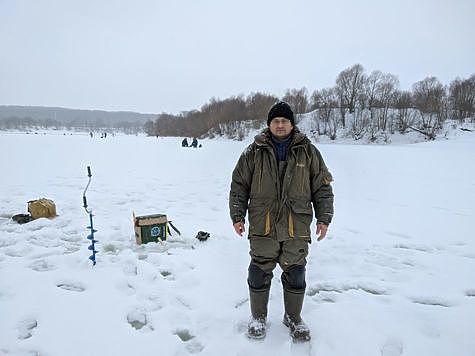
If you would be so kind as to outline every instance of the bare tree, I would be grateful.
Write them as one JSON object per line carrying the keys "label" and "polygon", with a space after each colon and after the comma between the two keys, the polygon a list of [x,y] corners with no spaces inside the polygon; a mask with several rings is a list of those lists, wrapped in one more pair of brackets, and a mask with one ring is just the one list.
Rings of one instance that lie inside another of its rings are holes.
{"label": "bare tree", "polygon": [[397,112],[396,119],[397,130],[402,134],[406,133],[409,128],[414,124],[414,112],[412,109],[413,106],[412,101],[412,96],[411,92],[405,91],[396,91],[393,105]]}
{"label": "bare tree", "polygon": [[[366,76],[362,65],[358,64],[341,71],[337,77],[335,87],[314,91],[309,99],[306,88],[287,90],[283,99],[289,103],[298,115],[312,109],[318,135],[326,135],[335,140],[338,128],[342,128],[356,140],[367,137],[371,140],[389,139],[388,132],[393,133],[395,129],[404,134],[409,129],[416,130],[433,139],[451,110],[452,114],[459,119],[469,116],[475,117],[475,74],[464,80],[456,79],[450,85],[450,97],[446,94],[447,89],[434,77],[430,77],[414,84],[412,93],[398,90],[399,81],[396,75],[374,71]],[[153,124],[148,121],[144,128],[147,133],[177,136],[186,136],[225,135],[235,138],[242,138],[249,132],[262,126],[270,106],[278,99],[274,96],[261,93],[253,93],[246,97],[239,95],[222,100],[213,98],[198,110],[183,113],[179,115],[161,114]],[[131,130],[132,126],[125,125],[125,129]],[[91,123],[84,123],[89,127]]]}
{"label": "bare tree", "polygon": [[413,85],[413,100],[415,107],[421,112],[421,124],[418,129],[412,128],[422,133],[430,139],[435,139],[437,131],[441,128],[442,122],[445,118],[446,102],[445,104],[446,92],[444,87],[436,77],[428,77],[423,80],[418,82]]}
{"label": "bare tree", "polygon": [[338,118],[335,111],[333,109],[330,114],[329,122],[329,126],[328,135],[331,140],[335,140],[337,137],[338,122]]}
{"label": "bare tree", "polygon": [[287,90],[282,100],[288,103],[293,109],[296,114],[301,114],[307,112],[308,106],[308,93],[307,88],[303,87],[300,89],[295,89]]}
{"label": "bare tree", "polygon": [[376,98],[379,108],[380,108],[378,117],[378,121],[377,126],[378,130],[384,131],[387,129],[388,115],[388,111],[394,101],[396,92],[399,86],[399,81],[397,77],[392,74],[386,73],[381,75],[381,77],[377,85]]}
{"label": "bare tree", "polygon": [[377,103],[377,94],[381,79],[384,74],[380,71],[373,71],[370,75],[365,78],[364,85],[364,90],[366,101],[366,106],[371,113],[371,119],[373,119],[374,109]]}
{"label": "bare tree", "polygon": [[364,69],[361,64],[357,64],[344,70],[337,76],[336,83],[336,89],[340,104],[341,119],[343,128],[346,128],[346,109],[351,114],[355,112],[356,104],[362,93],[364,86],[363,86],[365,78]]}
{"label": "bare tree", "polygon": [[149,136],[154,136],[158,134],[158,133],[155,132],[155,125],[154,121],[148,119],[144,125],[144,129],[145,133]]}
{"label": "bare tree", "polygon": [[350,125],[350,132],[353,138],[356,140],[363,138],[365,133],[371,125],[372,123],[369,116],[367,115],[368,111],[363,111],[363,110],[353,117],[353,119]]}
{"label": "bare tree", "polygon": [[[314,111],[314,117],[316,121],[317,125],[317,129],[318,135],[322,135],[320,134],[331,136],[334,134],[336,135],[336,131],[337,125],[332,126],[330,121],[335,118],[335,110],[338,106],[338,100],[336,94],[335,88],[327,88],[323,89],[314,91],[311,97],[311,106]],[[335,133],[334,131],[330,129],[335,129]]]}
{"label": "bare tree", "polygon": [[259,93],[251,93],[246,99],[246,106],[248,115],[247,115],[249,119],[258,121],[267,119],[267,114],[270,107],[279,99],[276,97],[271,95]]}
{"label": "bare tree", "polygon": [[[159,132],[163,136],[178,136],[201,137],[208,135],[226,135],[230,137],[239,137],[244,133],[234,134],[233,130],[249,130],[249,126],[255,127],[259,127],[265,119],[269,108],[278,98],[266,94],[254,93],[247,98],[241,96],[235,96],[222,100],[213,97],[198,110],[184,112],[178,116],[162,113],[155,122],[155,132]],[[240,124],[246,120],[258,122],[247,125]],[[150,130],[150,124],[148,124],[147,130]]]}
{"label": "bare tree", "polygon": [[451,82],[449,89],[449,101],[453,114],[456,119],[461,120],[470,117],[474,120],[475,118],[475,73],[469,79],[462,80],[458,78]]}

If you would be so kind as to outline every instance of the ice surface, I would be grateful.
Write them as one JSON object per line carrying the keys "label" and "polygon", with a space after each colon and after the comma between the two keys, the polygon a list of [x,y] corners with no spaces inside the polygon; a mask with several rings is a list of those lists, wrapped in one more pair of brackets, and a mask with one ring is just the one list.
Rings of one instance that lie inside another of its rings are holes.
{"label": "ice surface", "polygon": [[[261,342],[250,342],[244,332],[249,315],[246,277],[249,260],[247,239],[235,235],[228,213],[228,194],[232,168],[249,141],[204,140],[202,149],[181,148],[181,138],[153,138],[118,135],[102,139],[79,135],[0,133],[2,164],[0,191],[0,355],[40,354],[61,356],[88,355],[262,355],[299,354],[299,349],[290,349],[288,330],[282,323],[283,307],[279,269],[273,280],[270,299],[267,338]],[[314,355],[450,355],[475,355],[475,342],[473,336],[475,308],[475,250],[474,229],[475,203],[475,133],[466,132],[437,142],[376,146],[333,144],[318,145],[335,179],[335,218],[325,241],[311,243],[307,272],[307,293],[302,316],[312,332],[311,347],[304,351]],[[165,213],[182,232],[181,237],[174,233],[166,243],[136,246],[132,218],[133,211],[138,215]],[[26,212],[26,201],[42,197],[54,199],[59,216],[52,220],[42,219],[20,226],[8,218],[13,214]],[[94,215],[98,254],[95,268],[88,259],[88,216],[82,207],[82,193],[87,181],[88,164],[93,175],[87,198]],[[199,230],[211,232],[209,240],[201,242],[194,238]]]}

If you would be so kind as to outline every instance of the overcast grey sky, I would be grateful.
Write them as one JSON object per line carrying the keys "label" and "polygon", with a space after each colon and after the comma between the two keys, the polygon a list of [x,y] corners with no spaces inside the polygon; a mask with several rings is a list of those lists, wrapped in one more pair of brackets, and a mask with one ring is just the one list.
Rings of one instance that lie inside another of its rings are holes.
{"label": "overcast grey sky", "polygon": [[212,97],[221,98],[258,91],[282,96],[286,89],[306,86],[310,93],[316,89],[333,86],[338,72],[360,62],[368,72],[379,70],[398,75],[402,89],[409,89],[413,83],[429,76],[437,76],[445,85],[458,76],[464,79],[475,72],[475,0],[357,0],[294,0],[242,0],[238,1],[212,0],[96,0],[0,0],[0,104],[55,106],[88,109],[121,110],[155,113],[198,109]]}

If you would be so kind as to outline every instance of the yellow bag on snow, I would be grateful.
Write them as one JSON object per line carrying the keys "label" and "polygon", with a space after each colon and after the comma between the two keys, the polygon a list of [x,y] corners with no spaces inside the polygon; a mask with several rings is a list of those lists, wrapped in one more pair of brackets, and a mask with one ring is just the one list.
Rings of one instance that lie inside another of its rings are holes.
{"label": "yellow bag on snow", "polygon": [[51,199],[42,198],[41,199],[29,201],[28,204],[28,211],[33,219],[36,219],[44,217],[47,218],[52,218],[56,217],[56,208],[55,204]]}

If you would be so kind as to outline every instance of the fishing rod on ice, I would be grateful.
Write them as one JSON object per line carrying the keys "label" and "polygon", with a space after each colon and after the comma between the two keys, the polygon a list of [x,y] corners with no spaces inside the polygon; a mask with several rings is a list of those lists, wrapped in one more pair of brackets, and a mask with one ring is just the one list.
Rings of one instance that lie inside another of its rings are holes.
{"label": "fishing rod on ice", "polygon": [[92,209],[88,209],[86,194],[87,189],[88,189],[91,182],[91,176],[92,178],[91,170],[90,166],[87,166],[88,178],[88,182],[84,190],[83,195],[83,206],[85,210],[89,215],[89,219],[90,225],[86,228],[90,230],[90,234],[86,237],[91,243],[88,247],[88,248],[92,253],[92,255],[88,257],[92,262],[94,267],[95,264],[96,266],[96,253],[98,253],[99,252],[95,249],[95,245],[98,241],[99,240],[95,240],[94,235],[98,230],[94,229],[93,224],[93,218]]}

